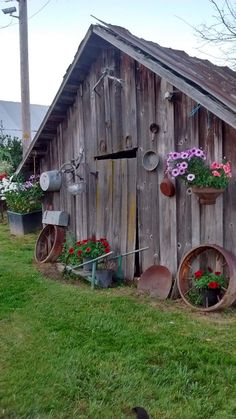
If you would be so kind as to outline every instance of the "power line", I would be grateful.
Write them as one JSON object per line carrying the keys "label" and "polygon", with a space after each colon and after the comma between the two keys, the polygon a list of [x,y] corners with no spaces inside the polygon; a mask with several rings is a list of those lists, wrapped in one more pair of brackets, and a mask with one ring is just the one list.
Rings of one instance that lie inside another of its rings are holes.
{"label": "power line", "polygon": [[9,24],[4,26],[0,27],[0,29],[4,29],[10,26],[14,26],[12,24],[13,18],[12,18]]}
{"label": "power line", "polygon": [[51,1],[52,0],[48,0],[39,10],[29,17],[29,20],[41,12]]}
{"label": "power line", "polygon": [[[51,1],[52,0],[48,0],[41,8],[28,18],[28,20],[32,19],[34,17],[42,11]],[[9,27],[12,26],[19,24],[17,23],[12,23],[13,21],[13,17],[11,21],[8,25],[7,25],[0,27],[0,29],[4,29]],[[5,0],[0,0],[1,2],[5,2]]]}

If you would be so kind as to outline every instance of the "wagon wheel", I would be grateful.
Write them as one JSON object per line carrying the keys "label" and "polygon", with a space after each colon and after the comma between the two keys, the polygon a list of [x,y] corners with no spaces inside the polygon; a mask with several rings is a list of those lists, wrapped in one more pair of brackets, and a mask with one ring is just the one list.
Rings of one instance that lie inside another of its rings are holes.
{"label": "wagon wheel", "polygon": [[42,263],[51,262],[55,262],[61,253],[63,245],[65,234],[65,228],[53,225],[47,225],[40,233],[36,243],[35,250],[35,258],[37,262]]}
{"label": "wagon wheel", "polygon": [[[236,260],[234,256],[220,246],[207,244],[196,247],[186,254],[180,264],[177,276],[177,282],[179,291],[182,298],[185,302],[187,304],[202,311],[215,311],[213,310],[229,307],[236,299]],[[220,271],[224,276],[226,280],[226,286],[222,288],[219,294],[218,294],[216,303],[210,306],[204,304],[201,292],[195,287],[196,280],[193,273],[200,269],[206,272],[209,268],[215,271]]]}

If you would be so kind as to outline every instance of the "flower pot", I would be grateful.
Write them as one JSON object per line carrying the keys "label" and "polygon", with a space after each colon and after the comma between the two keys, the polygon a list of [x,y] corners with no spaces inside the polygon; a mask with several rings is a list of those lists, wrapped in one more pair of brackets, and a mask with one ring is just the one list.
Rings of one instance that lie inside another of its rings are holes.
{"label": "flower pot", "polygon": [[200,204],[211,205],[215,204],[217,197],[221,195],[224,191],[224,189],[221,189],[202,187],[193,186],[192,189],[193,192],[198,196]]}
{"label": "flower pot", "polygon": [[42,211],[41,210],[35,212],[22,214],[13,212],[11,211],[7,211],[9,225],[10,229],[10,233],[14,235],[24,235],[35,232],[36,231],[42,229]]}
{"label": "flower pot", "polygon": [[220,292],[221,292],[220,288],[210,289],[203,289],[202,292],[203,303],[204,307],[210,307],[216,305],[220,300]]}
{"label": "flower pot", "polygon": [[111,285],[112,281],[113,272],[112,270],[102,269],[96,271],[96,275],[97,285],[102,288],[107,288]]}
{"label": "flower pot", "polygon": [[[87,264],[83,266],[83,270],[86,272],[88,272],[92,271],[92,269],[93,263],[91,262],[92,263],[87,263]],[[92,259],[88,257],[84,257],[83,259],[83,263],[91,261]]]}

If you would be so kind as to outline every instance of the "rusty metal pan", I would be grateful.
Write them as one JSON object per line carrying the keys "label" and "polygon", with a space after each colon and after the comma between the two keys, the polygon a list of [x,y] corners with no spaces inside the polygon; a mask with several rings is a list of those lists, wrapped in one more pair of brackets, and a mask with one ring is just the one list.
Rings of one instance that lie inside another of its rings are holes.
{"label": "rusty metal pan", "polygon": [[170,292],[172,285],[172,275],[168,268],[164,266],[160,265],[153,265],[146,269],[142,274],[138,283],[138,290],[143,291],[149,291],[151,296],[157,297],[158,299],[165,300],[168,296]]}

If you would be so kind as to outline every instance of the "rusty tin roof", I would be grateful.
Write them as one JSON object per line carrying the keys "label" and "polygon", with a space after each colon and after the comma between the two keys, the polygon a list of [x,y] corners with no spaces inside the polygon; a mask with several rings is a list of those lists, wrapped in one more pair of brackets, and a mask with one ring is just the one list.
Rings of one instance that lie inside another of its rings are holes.
{"label": "rusty tin roof", "polygon": [[109,43],[132,57],[155,73],[164,78],[177,88],[236,129],[236,72],[226,67],[220,67],[213,64],[210,61],[188,56],[184,51],[175,50],[161,46],[153,42],[144,40],[132,35],[127,29],[98,21],[103,24],[91,25],[85,37],[79,46],[73,61],[68,68],[58,91],[38,131],[17,171],[19,173],[27,165],[31,163],[33,153],[42,156],[46,154],[47,144],[56,134],[58,125],[66,116],[66,111],[73,103],[79,86],[86,76],[92,61],[99,52],[102,42]]}

